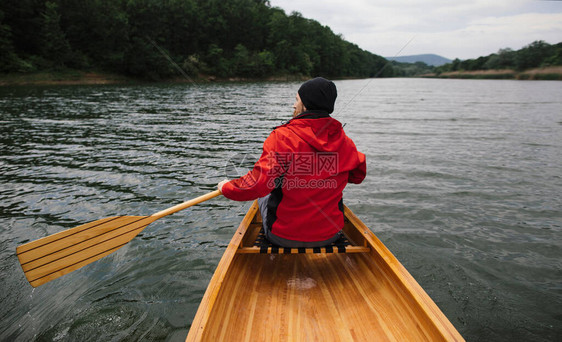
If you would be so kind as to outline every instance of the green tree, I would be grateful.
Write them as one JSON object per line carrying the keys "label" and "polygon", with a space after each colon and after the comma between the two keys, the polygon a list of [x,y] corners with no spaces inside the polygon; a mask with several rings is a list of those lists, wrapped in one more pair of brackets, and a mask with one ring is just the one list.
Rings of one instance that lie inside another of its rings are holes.
{"label": "green tree", "polygon": [[125,53],[125,61],[126,67],[125,72],[131,75],[149,79],[155,81],[157,81],[163,78],[176,75],[174,68],[162,54],[168,54],[166,50],[159,51],[151,42],[150,38],[132,37],[129,48]]}
{"label": "green tree", "polygon": [[8,26],[11,30],[10,34],[12,38],[12,45],[16,54],[21,58],[26,60],[33,55],[40,55],[42,44],[42,35],[37,33],[42,32],[44,21],[42,15],[45,11],[45,0],[2,0],[0,3],[0,11],[4,12],[3,24]]}
{"label": "green tree", "polygon": [[517,70],[525,70],[527,69],[541,66],[546,59],[551,55],[552,51],[552,47],[548,44],[543,41],[535,41],[518,51],[515,57],[515,66]]}
{"label": "green tree", "polygon": [[60,26],[60,15],[58,12],[58,5],[53,2],[45,2],[45,11],[43,15],[42,46],[42,56],[49,60],[52,63],[54,67],[61,67],[66,65],[72,59],[70,45],[66,39],[65,35]]}
{"label": "green tree", "polygon": [[73,65],[79,68],[84,68],[94,65],[99,68],[117,72],[125,72],[125,54],[129,47],[130,42],[129,33],[131,27],[125,1],[121,0],[60,0],[61,25],[74,52]]}
{"label": "green tree", "polygon": [[460,59],[456,58],[456,60],[455,58],[451,64],[450,71],[458,71],[460,69],[460,65],[461,63]]}
{"label": "green tree", "polygon": [[489,56],[488,57],[487,61],[483,64],[483,69],[490,70],[494,69],[495,70],[499,69],[500,61],[500,57],[497,55],[499,54],[493,54]]}
{"label": "green tree", "polygon": [[508,68],[513,68],[515,64],[514,59],[515,61],[515,53],[512,49],[508,48],[504,48],[506,49],[500,49],[498,52],[498,67],[499,69]]}
{"label": "green tree", "polygon": [[220,77],[226,77],[230,75],[230,69],[228,60],[224,56],[224,50],[215,44],[211,44],[208,49],[205,60],[206,60],[206,65],[208,65],[208,69],[204,71]]}
{"label": "green tree", "polygon": [[257,60],[256,71],[257,75],[261,77],[266,76],[272,74],[275,68],[275,56],[269,51],[265,50],[260,52],[256,56]]}
{"label": "green tree", "polygon": [[0,55],[0,72],[18,71],[23,72],[31,70],[31,65],[28,63],[26,63],[19,58],[15,52],[12,40],[12,33],[11,29],[9,25],[4,24],[4,13],[0,9],[0,51],[3,51]]}
{"label": "green tree", "polygon": [[363,50],[336,34],[328,27],[294,12],[288,15],[281,8],[272,8],[268,0],[50,0],[2,0],[0,4],[4,17],[0,24],[0,43],[6,52],[3,56],[3,70],[15,70],[24,65],[42,68],[50,66],[101,69],[154,79],[178,75],[175,62],[185,66],[190,74],[205,73],[222,77],[238,76],[251,77],[264,77],[274,74],[290,73],[313,76],[340,77],[392,76],[393,67],[382,68],[387,63],[383,58]]}
{"label": "green tree", "polygon": [[231,72],[235,75],[240,76],[251,76],[255,66],[251,58],[250,57],[250,53],[246,47],[242,44],[238,44],[234,50],[234,55],[232,61],[232,68]]}
{"label": "green tree", "polygon": [[554,45],[552,49],[552,53],[547,57],[543,63],[545,66],[549,66],[562,65],[562,43],[557,43],[559,44]]}

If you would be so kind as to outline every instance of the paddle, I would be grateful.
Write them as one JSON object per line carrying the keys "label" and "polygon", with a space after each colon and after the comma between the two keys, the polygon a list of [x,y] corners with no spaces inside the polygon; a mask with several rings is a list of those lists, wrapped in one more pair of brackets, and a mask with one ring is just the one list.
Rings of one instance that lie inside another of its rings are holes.
{"label": "paddle", "polygon": [[17,256],[28,281],[34,288],[93,262],[119,249],[135,237],[151,223],[163,217],[213,198],[222,193],[218,190],[209,193],[164,210],[149,216],[118,216],[101,219],[42,238],[17,247]]}

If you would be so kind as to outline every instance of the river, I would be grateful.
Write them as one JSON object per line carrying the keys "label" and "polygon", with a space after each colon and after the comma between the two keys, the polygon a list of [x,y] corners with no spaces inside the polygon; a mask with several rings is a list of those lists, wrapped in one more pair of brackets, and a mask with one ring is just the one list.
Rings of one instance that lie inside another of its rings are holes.
{"label": "river", "polygon": [[[256,158],[269,131],[290,117],[298,83],[167,84],[127,86],[33,86],[0,88],[0,321],[0,341],[61,341],[184,340],[204,291],[225,248],[250,204],[216,198],[150,224],[139,236],[110,256],[35,289],[28,284],[15,255],[16,246],[93,220],[116,215],[148,215],[210,191],[228,172],[229,161]],[[368,174],[364,184],[347,186],[343,199],[399,259],[468,341],[555,341],[562,336],[562,82],[414,79],[336,80],[339,94],[334,117],[344,123],[346,132],[367,156]]]}

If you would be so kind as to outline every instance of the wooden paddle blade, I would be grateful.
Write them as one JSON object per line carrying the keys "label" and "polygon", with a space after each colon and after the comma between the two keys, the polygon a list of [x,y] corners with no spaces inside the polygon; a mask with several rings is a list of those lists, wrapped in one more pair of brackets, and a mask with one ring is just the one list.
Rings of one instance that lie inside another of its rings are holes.
{"label": "wooden paddle blade", "polygon": [[95,221],[42,238],[17,247],[17,255],[27,279],[32,286],[36,287],[78,269],[103,257],[117,250],[130,241],[155,219],[149,216],[116,216]]}

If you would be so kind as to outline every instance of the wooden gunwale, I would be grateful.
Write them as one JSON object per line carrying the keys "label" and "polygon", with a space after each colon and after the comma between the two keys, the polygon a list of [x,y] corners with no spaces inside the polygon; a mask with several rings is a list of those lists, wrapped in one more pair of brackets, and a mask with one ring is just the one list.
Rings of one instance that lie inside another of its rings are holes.
{"label": "wooden gunwale", "polygon": [[410,340],[443,341],[465,341],[437,306],[409,273],[383,244],[348,207],[343,208],[346,220],[344,231],[357,248],[362,248],[362,252],[349,254],[248,254],[261,223],[257,202],[254,202],[240,224],[221,259],[205,293],[185,341],[256,340],[295,341],[320,340],[332,341],[379,340],[397,341]]}
{"label": "wooden gunwale", "polygon": [[193,321],[188,335],[186,341],[197,341],[201,340],[202,335],[208,323],[208,319],[214,304],[221,288],[222,283],[229,269],[238,248],[251,222],[258,212],[258,206],[257,201],[254,201],[236,231],[220,261],[201,301],[199,308]]}

